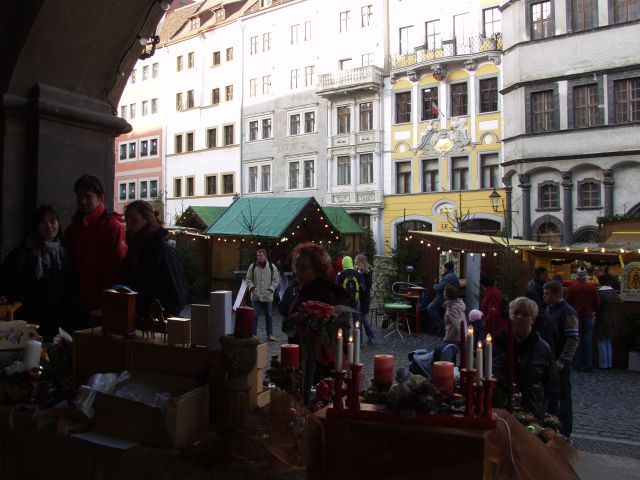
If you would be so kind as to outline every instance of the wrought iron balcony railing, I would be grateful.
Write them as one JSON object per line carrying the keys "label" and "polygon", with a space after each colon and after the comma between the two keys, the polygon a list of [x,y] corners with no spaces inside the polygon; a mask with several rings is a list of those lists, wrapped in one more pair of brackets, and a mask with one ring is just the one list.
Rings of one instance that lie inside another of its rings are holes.
{"label": "wrought iron balcony railing", "polygon": [[324,93],[335,90],[346,90],[364,86],[373,85],[382,86],[382,69],[375,66],[367,66],[365,67],[360,67],[329,74],[323,74],[318,77],[318,93]]}
{"label": "wrought iron balcony railing", "polygon": [[398,70],[413,67],[417,65],[431,63],[437,63],[447,59],[453,59],[453,57],[468,56],[484,53],[498,52],[503,50],[503,41],[500,33],[490,37],[470,37],[462,39],[454,39],[442,41],[440,48],[429,49],[424,45],[415,48],[414,53],[403,54],[394,56],[391,59],[392,70]]}

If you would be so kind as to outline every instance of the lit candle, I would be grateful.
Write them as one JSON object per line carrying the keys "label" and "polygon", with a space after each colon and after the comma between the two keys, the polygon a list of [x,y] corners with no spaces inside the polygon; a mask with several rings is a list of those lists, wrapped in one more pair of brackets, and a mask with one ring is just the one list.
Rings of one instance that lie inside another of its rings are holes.
{"label": "lit candle", "polygon": [[354,362],[355,364],[359,363],[360,355],[360,322],[356,320],[355,324],[354,333]]}
{"label": "lit candle", "polygon": [[477,341],[476,360],[476,379],[478,384],[480,385],[483,374],[484,369],[483,368],[483,346],[481,341]]}
{"label": "lit candle", "polygon": [[354,350],[353,337],[349,336],[348,342],[347,357],[347,361],[348,365],[349,365],[353,364],[354,354]]}
{"label": "lit candle", "polygon": [[41,342],[34,340],[28,340],[25,344],[23,364],[26,371],[28,372],[32,369],[39,366],[40,364],[41,349],[42,345]]}
{"label": "lit candle", "polygon": [[473,369],[473,349],[474,331],[473,326],[469,326],[467,330],[466,345],[466,359],[467,363],[466,367],[468,371]]}
{"label": "lit candle", "polygon": [[489,333],[486,338],[485,349],[485,375],[484,375],[486,379],[492,379],[492,338]]}
{"label": "lit candle", "polygon": [[342,329],[339,329],[337,335],[337,346],[336,359],[337,357],[336,364],[336,368],[337,372],[342,370],[343,356],[343,333]]}
{"label": "lit candle", "polygon": [[394,357],[391,355],[374,355],[374,383],[378,385],[390,385],[393,383],[393,379]]}

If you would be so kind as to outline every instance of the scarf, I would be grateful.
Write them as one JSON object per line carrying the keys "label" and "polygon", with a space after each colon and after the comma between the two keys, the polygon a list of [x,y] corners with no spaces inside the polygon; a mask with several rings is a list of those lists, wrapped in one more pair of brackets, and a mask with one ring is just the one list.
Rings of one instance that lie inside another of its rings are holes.
{"label": "scarf", "polygon": [[52,268],[60,270],[62,267],[63,250],[59,240],[52,241],[43,241],[36,263],[36,269],[35,276],[38,281],[44,276],[44,271]]}

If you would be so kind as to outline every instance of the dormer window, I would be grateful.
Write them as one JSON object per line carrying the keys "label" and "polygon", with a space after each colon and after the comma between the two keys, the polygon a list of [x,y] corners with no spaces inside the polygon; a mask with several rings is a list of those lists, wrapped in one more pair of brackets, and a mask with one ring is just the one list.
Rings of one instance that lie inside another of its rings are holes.
{"label": "dormer window", "polygon": [[225,19],[225,13],[224,9],[220,9],[215,12],[216,20],[217,21],[221,21]]}
{"label": "dormer window", "polygon": [[191,30],[194,30],[200,27],[200,19],[199,17],[195,17],[190,20],[190,24]]}

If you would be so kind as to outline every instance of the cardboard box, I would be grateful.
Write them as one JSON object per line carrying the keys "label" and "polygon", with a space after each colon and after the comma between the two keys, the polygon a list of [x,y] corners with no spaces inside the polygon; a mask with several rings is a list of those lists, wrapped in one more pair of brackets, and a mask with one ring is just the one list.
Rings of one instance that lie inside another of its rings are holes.
{"label": "cardboard box", "polygon": [[257,368],[268,368],[270,361],[268,347],[268,343],[260,343],[257,347],[257,357],[256,364]]}
{"label": "cardboard box", "polygon": [[129,369],[130,345],[129,341],[103,334],[100,327],[93,329],[80,330],[73,333],[73,377],[75,386],[84,384],[91,375],[97,373],[119,372]]}
{"label": "cardboard box", "polygon": [[102,291],[102,300],[103,304],[102,315],[102,324],[103,332],[118,335],[129,337],[135,336],[136,301],[137,293],[120,292],[110,289]]}
{"label": "cardboard box", "polygon": [[256,408],[258,405],[258,398],[259,394],[265,390],[264,383],[264,376],[265,369],[254,368],[250,374],[248,380],[250,388],[249,393],[249,408],[252,409]]}
{"label": "cardboard box", "polygon": [[209,304],[191,304],[191,345],[208,346],[209,338]]}
{"label": "cardboard box", "polygon": [[94,426],[97,431],[110,435],[131,440],[150,446],[160,448],[182,448],[208,426],[209,410],[208,385],[198,386],[196,379],[149,372],[132,372],[131,379],[119,387],[120,391],[125,386],[144,385],[162,392],[168,392],[171,396],[165,410],[159,407],[127,398],[102,393],[98,393],[94,405],[95,414],[93,420]]}

